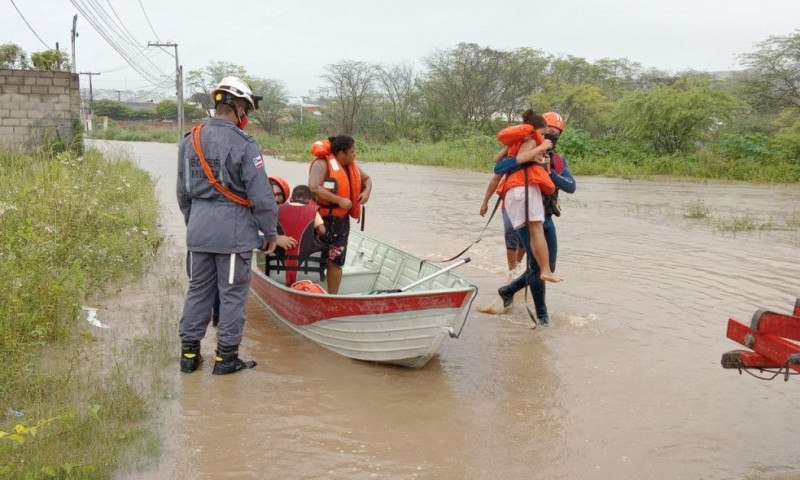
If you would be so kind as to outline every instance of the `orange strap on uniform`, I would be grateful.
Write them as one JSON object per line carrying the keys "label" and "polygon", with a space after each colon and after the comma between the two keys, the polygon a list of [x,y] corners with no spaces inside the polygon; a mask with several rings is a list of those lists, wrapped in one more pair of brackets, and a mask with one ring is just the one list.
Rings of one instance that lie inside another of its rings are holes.
{"label": "orange strap on uniform", "polygon": [[202,124],[192,128],[191,133],[191,143],[200,161],[201,166],[211,185],[227,198],[237,204],[248,208],[252,208],[252,203],[249,199],[243,198],[221,184],[216,177],[205,157],[201,143],[201,131],[204,125]]}

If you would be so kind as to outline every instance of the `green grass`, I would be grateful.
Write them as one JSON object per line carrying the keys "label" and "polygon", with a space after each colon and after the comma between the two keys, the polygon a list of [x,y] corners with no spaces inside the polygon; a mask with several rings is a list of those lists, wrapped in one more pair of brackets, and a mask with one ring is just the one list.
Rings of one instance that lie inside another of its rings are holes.
{"label": "green grass", "polygon": [[701,220],[706,224],[711,226],[718,231],[727,233],[752,232],[756,231],[763,232],[787,232],[797,240],[796,232],[800,232],[800,212],[783,212],[777,219],[771,216],[766,219],[748,212],[742,213],[722,215],[716,214],[700,199],[689,203],[682,215],[685,219]]}
{"label": "green grass", "polygon": [[726,159],[707,152],[699,152],[694,154],[680,155],[664,155],[644,154],[633,158],[620,155],[597,155],[587,154],[569,158],[571,169],[575,175],[593,175],[628,178],[639,178],[663,175],[687,178],[695,178],[725,180],[738,180],[759,183],[800,183],[800,164],[778,161],[763,163],[748,159]]}
{"label": "green grass", "polygon": [[53,157],[0,148],[0,275],[4,280],[4,288],[0,290],[0,354],[5,361],[0,373],[0,448],[0,477],[13,479],[42,478],[111,478],[121,466],[120,461],[132,451],[152,454],[159,439],[148,423],[151,404],[149,395],[129,371],[129,355],[124,344],[116,346],[98,340],[80,318],[80,305],[89,297],[143,274],[160,242],[156,224],[158,206],[152,178],[126,159],[106,159],[94,150],[79,158],[65,152]]}
{"label": "green grass", "polygon": [[[386,162],[468,169],[479,171],[490,171],[493,165],[492,158],[500,150],[500,146],[494,138],[489,136],[474,136],[461,139],[452,139],[434,143],[420,143],[407,140],[401,140],[391,143],[374,143],[357,138],[357,157],[360,161],[371,162]],[[303,140],[278,136],[269,136],[256,133],[256,139],[259,145],[270,154],[284,157],[286,160],[306,162],[311,160],[309,149],[314,140]]]}
{"label": "green grass", "polygon": [[697,200],[692,202],[688,205],[687,210],[683,215],[685,218],[694,219],[702,219],[707,218],[710,214],[710,208],[701,200]]}
{"label": "green grass", "polygon": [[[740,180],[761,183],[800,183],[800,164],[780,161],[761,162],[750,159],[726,159],[706,151],[683,155],[657,155],[639,151],[632,154],[627,150],[623,152],[587,152],[567,157],[573,174],[629,178],[642,178],[662,175],[689,178],[728,180]],[[451,139],[438,142],[416,142],[401,140],[390,143],[376,143],[357,138],[358,159],[363,162],[392,162],[408,164],[459,168],[489,172],[492,168],[492,158],[500,148],[500,144],[491,136],[480,136],[476,135],[460,139]],[[311,160],[309,148],[313,140],[303,140],[282,136],[268,136],[257,132],[256,137],[259,144],[268,154],[282,157],[287,160],[306,162]]]}
{"label": "green grass", "polygon": [[[800,183],[800,163],[766,158],[726,158],[717,153],[713,147],[686,154],[660,155],[644,150],[629,142],[605,138],[589,139],[585,132],[568,135],[568,131],[559,147],[568,157],[573,174],[629,178],[643,178],[657,176],[727,180],[739,180],[760,183]],[[489,172],[492,167],[492,159],[501,146],[494,136],[473,133],[462,137],[453,137],[437,142],[402,139],[387,143],[356,135],[359,160],[363,162],[387,162],[466,169]],[[173,125],[154,122],[113,122],[107,131],[97,130],[89,137],[119,140],[176,143],[176,135]],[[310,161],[309,147],[315,138],[298,138],[287,135],[268,135],[254,125],[247,130],[255,136],[259,145],[267,154],[282,157],[287,160],[305,162]],[[316,138],[323,138],[321,133]]]}
{"label": "green grass", "polygon": [[108,129],[102,129],[102,122],[97,122],[93,131],[87,134],[87,138],[126,141],[138,141],[168,143],[178,143],[178,136],[177,129],[172,123],[148,122],[127,122],[110,120]]}

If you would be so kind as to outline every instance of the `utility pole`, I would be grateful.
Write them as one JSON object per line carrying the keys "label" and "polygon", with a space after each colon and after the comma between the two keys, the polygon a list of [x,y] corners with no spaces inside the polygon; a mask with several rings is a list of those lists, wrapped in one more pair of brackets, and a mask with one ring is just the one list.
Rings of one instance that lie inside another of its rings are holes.
{"label": "utility pole", "polygon": [[148,47],[174,47],[175,50],[176,86],[177,106],[179,142],[182,140],[184,133],[184,119],[183,96],[183,88],[182,67],[179,63],[178,52],[178,43],[156,43],[148,42]]}
{"label": "utility pole", "polygon": [[121,90],[116,90],[117,95],[118,99],[117,102],[121,102]]}
{"label": "utility pole", "polygon": [[93,110],[93,98],[92,77],[101,74],[98,72],[80,72],[80,75],[89,75],[89,106],[88,121],[87,123],[88,127],[89,132],[92,130]]}
{"label": "utility pole", "polygon": [[73,18],[71,34],[71,43],[72,63],[72,67],[71,69],[72,73],[76,73],[77,71],[75,51],[76,43],[76,39],[78,36],[76,29],[76,24],[78,16],[76,13]]}

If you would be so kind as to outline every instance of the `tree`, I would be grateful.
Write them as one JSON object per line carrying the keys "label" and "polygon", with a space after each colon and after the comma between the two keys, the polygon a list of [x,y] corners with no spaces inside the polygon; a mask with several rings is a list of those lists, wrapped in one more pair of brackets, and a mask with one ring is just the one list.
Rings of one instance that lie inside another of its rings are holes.
{"label": "tree", "polygon": [[461,43],[451,50],[438,51],[423,60],[429,69],[423,86],[423,94],[429,110],[439,112],[450,112],[461,124],[482,128],[491,120],[492,116],[503,110],[504,102],[507,98],[505,92],[504,60],[507,53],[482,47],[476,44]]}
{"label": "tree", "polygon": [[610,115],[613,104],[603,94],[599,85],[584,83],[575,84],[551,81],[547,83],[547,87],[544,92],[531,97],[530,101],[536,112],[555,111],[561,114],[567,124],[587,131],[595,135],[604,133],[607,129],[607,120]]}
{"label": "tree", "polygon": [[157,115],[160,120],[173,120],[177,119],[178,114],[177,109],[178,106],[176,100],[163,100],[156,105],[156,111]]}
{"label": "tree", "polygon": [[21,47],[15,44],[4,44],[0,46],[0,69],[28,69],[28,62],[27,55]]}
{"label": "tree", "polygon": [[66,53],[59,50],[48,49],[41,52],[36,52],[31,55],[31,61],[34,70],[53,71],[70,71],[70,64]]}
{"label": "tree", "polygon": [[122,103],[110,100],[97,100],[93,102],[93,113],[99,117],[106,116],[112,119],[119,120],[126,120],[131,119],[132,113],[132,109],[122,104]]}
{"label": "tree", "polygon": [[365,62],[345,60],[341,63],[328,65],[326,73],[321,76],[327,83],[325,90],[332,96],[332,113],[339,128],[337,130],[341,133],[349,135],[355,133],[357,125],[356,119],[365,100],[373,91],[376,76],[374,68]]}
{"label": "tree", "polygon": [[279,80],[254,78],[249,83],[255,94],[263,97],[259,104],[259,108],[251,112],[249,117],[269,133],[277,133],[279,121],[287,105],[288,93],[283,84]]}
{"label": "tree", "polygon": [[751,105],[758,111],[770,111],[774,113],[783,108],[800,108],[800,30],[792,34],[784,36],[772,36],[757,45],[757,49],[753,52],[744,54],[739,57],[748,69],[745,73],[739,76],[739,80],[743,94]]}
{"label": "tree", "polygon": [[199,107],[195,104],[184,102],[184,115],[185,119],[189,121],[198,120],[202,119],[208,115],[205,109]]}
{"label": "tree", "polygon": [[715,128],[729,120],[737,106],[737,100],[727,93],[710,88],[708,80],[701,77],[680,79],[670,86],[657,86],[649,90],[632,92],[621,100],[612,117],[613,124],[625,135],[633,139],[648,141],[658,153],[671,153],[694,148],[696,142],[711,133]]}
{"label": "tree", "polygon": [[187,79],[188,89],[190,93],[189,100],[199,104],[204,108],[209,116],[211,116],[214,106],[213,102],[210,96],[211,92],[225,76],[235,76],[247,82],[248,75],[245,68],[237,64],[220,61],[213,61],[203,68],[199,70],[193,70],[189,72]]}
{"label": "tree", "polygon": [[503,76],[500,81],[502,85],[501,109],[509,122],[513,120],[524,110],[529,107],[529,97],[543,90],[547,76],[547,72],[550,60],[539,50],[527,48],[520,48],[503,57],[502,68]]}
{"label": "tree", "polygon": [[377,82],[380,87],[383,99],[388,105],[388,112],[391,126],[395,135],[404,136],[408,130],[411,119],[411,109],[417,91],[416,84],[416,76],[412,64],[405,63],[387,66],[379,65],[375,67]]}

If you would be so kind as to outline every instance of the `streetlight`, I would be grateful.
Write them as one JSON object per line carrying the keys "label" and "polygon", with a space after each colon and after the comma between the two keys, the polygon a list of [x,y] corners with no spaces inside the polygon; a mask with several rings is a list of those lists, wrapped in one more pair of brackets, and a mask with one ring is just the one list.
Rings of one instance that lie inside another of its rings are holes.
{"label": "streetlight", "polygon": [[298,123],[302,124],[303,122],[303,101],[302,96],[291,96],[288,98],[296,98],[299,100],[300,108],[300,122]]}

